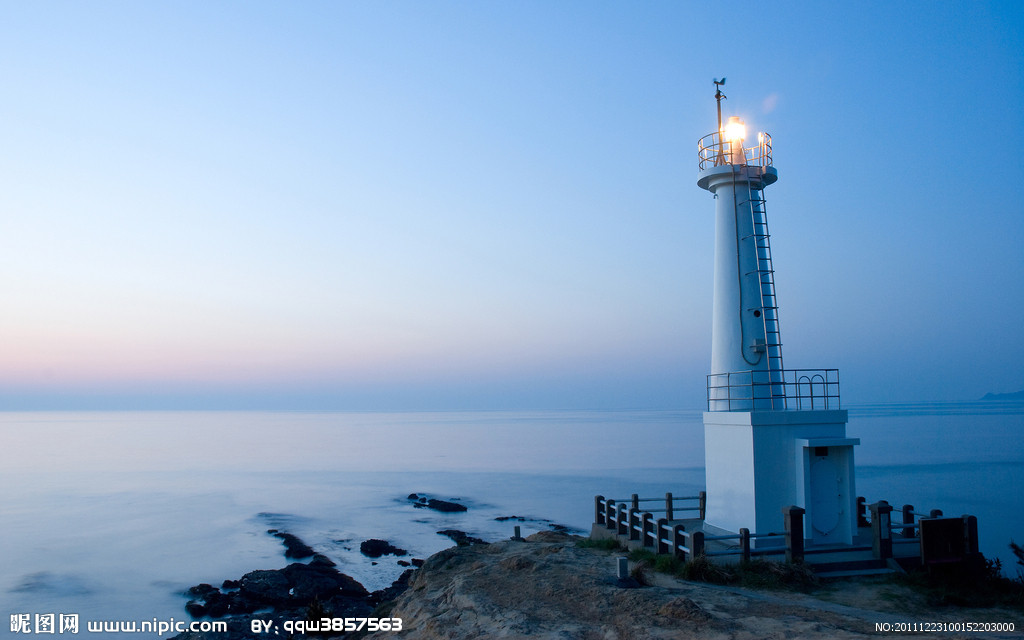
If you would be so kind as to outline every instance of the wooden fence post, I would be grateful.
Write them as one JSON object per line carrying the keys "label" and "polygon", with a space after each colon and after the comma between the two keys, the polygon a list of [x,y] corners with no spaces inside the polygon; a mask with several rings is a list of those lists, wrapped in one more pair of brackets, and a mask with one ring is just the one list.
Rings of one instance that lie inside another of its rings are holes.
{"label": "wooden fence post", "polygon": [[978,537],[977,518],[971,515],[962,515],[962,519],[964,523],[964,539],[965,537],[964,548],[966,553],[975,555],[979,553]]}
{"label": "wooden fence post", "polygon": [[617,523],[617,534],[622,535],[627,535],[628,533],[627,526],[628,528],[628,522],[627,507],[625,503],[618,504]]}
{"label": "wooden fence post", "polygon": [[632,494],[631,496],[632,508],[639,510],[639,498],[638,494]]}
{"label": "wooden fence post", "polygon": [[866,499],[862,496],[857,498],[857,528],[866,528],[870,526],[870,524],[867,519],[867,508]]}
{"label": "wooden fence post", "polygon": [[742,562],[749,563],[751,558],[750,547],[750,532],[748,528],[740,528],[739,533]]}
{"label": "wooden fence post", "polygon": [[606,525],[606,528],[610,530],[614,528],[615,500],[611,499],[607,499],[605,505],[605,509],[606,517],[605,521]]}
{"label": "wooden fence post", "polygon": [[678,524],[672,528],[672,546],[673,556],[683,561],[687,559],[684,551],[680,547],[685,546],[685,529],[684,525]]}
{"label": "wooden fence post", "polygon": [[598,525],[605,525],[604,504],[603,506],[604,497],[601,495],[595,495],[595,518],[594,522]]}
{"label": "wooden fence post", "polygon": [[786,561],[789,563],[802,562],[804,558],[804,535],[803,518],[805,509],[793,505],[783,508],[785,531],[786,553]]}
{"label": "wooden fence post", "polygon": [[705,540],[704,542],[705,534],[701,531],[697,531],[691,534],[691,545],[692,559],[702,555],[705,553]]}
{"label": "wooden fence post", "polygon": [[870,506],[872,521],[873,554],[877,558],[885,560],[892,557],[891,520],[891,514],[892,508],[886,501],[882,500]]}
{"label": "wooden fence post", "polygon": [[654,550],[658,555],[666,553],[669,553],[669,543],[663,542],[665,539],[662,537],[665,536],[672,540],[669,529],[669,521],[665,518],[658,518],[657,523],[654,527],[655,534],[657,534],[654,538]]}
{"label": "wooden fence post", "polygon": [[699,494],[699,519],[704,520],[706,513],[706,492],[702,490]]}
{"label": "wooden fence post", "polygon": [[640,521],[639,511],[635,506],[629,509],[627,522],[628,532],[628,537],[631,541],[639,539],[639,533],[638,529]]}
{"label": "wooden fence post", "polygon": [[908,504],[903,506],[902,511],[902,522],[906,525],[910,526],[904,526],[901,534],[903,538],[914,538],[914,512],[913,514],[914,507]]}
{"label": "wooden fence post", "polygon": [[670,521],[674,519],[673,506],[673,497],[671,492],[665,494],[666,515],[666,519]]}
{"label": "wooden fence post", "polygon": [[649,538],[653,538],[654,527],[654,518],[652,514],[648,512],[644,512],[642,520],[642,528],[641,543],[643,547],[649,547],[653,546],[653,539],[649,542]]}

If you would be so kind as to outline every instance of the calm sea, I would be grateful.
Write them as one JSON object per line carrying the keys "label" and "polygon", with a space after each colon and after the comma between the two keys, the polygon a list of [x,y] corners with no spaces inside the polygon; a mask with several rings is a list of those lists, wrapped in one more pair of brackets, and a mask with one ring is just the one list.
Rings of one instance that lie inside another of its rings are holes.
{"label": "calm sea", "polygon": [[[524,535],[546,527],[543,519],[589,531],[594,494],[659,496],[668,491],[691,494],[704,488],[701,412],[590,412],[324,413],[270,412],[0,413],[0,636],[8,635],[8,613],[78,613],[83,620],[185,620],[183,590],[202,581],[216,584],[258,568],[277,568],[286,565],[280,541],[266,534],[268,527],[291,531],[338,562],[340,568],[373,589],[388,585],[403,569],[387,557],[375,565],[357,551],[362,539],[384,538],[422,558],[451,545],[437,530],[455,528],[489,540],[511,536],[513,523],[494,520],[502,516],[525,516]],[[1024,438],[1024,403],[979,403],[851,406],[849,434],[863,441],[857,449],[857,493],[869,499],[978,516],[982,549],[988,557],[1000,557],[1011,576],[1017,572],[1007,546],[1011,538],[1024,542]],[[462,501],[470,510],[461,514],[444,514],[413,508],[405,496],[413,492]]]}

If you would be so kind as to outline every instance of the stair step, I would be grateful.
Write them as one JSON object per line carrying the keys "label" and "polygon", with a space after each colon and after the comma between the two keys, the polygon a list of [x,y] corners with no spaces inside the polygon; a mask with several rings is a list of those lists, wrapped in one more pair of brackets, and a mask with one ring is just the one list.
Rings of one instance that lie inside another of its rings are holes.
{"label": "stair step", "polygon": [[895,574],[897,572],[889,568],[877,568],[873,569],[850,570],[840,571],[827,571],[825,572],[815,571],[815,575],[820,578],[837,578],[863,576],[880,575]]}
{"label": "stair step", "polygon": [[[836,558],[834,561],[827,561],[827,554],[821,554],[824,556],[819,559],[813,559],[808,562],[818,572],[877,569],[887,568],[886,560],[870,557],[851,558],[848,554],[845,559]],[[851,552],[836,552],[839,553],[849,554]]]}

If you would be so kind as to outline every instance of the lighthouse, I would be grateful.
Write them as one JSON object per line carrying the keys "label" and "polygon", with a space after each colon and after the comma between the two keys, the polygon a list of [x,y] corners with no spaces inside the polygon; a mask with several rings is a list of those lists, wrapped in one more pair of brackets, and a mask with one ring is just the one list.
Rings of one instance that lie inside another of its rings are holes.
{"label": "lighthouse", "polygon": [[743,121],[735,115],[722,123],[721,106],[723,81],[715,81],[719,128],[698,141],[698,186],[714,195],[715,233],[711,366],[707,381],[707,406],[704,415],[706,483],[707,499],[704,528],[735,533],[744,527],[761,534],[783,530],[783,511],[793,505],[804,509],[804,540],[811,544],[851,544],[857,530],[854,473],[854,447],[860,440],[846,437],[847,412],[840,407],[838,369],[786,369],[783,364],[781,332],[764,190],[779,179],[772,161],[772,138],[767,132],[749,134]]}

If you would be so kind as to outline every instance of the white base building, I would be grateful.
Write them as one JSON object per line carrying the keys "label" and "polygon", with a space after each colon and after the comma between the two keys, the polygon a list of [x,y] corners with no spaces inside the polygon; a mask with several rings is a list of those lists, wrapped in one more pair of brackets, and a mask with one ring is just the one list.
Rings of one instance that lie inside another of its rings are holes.
{"label": "white base building", "polygon": [[705,523],[733,533],[744,527],[756,533],[780,533],[783,529],[783,509],[791,504],[805,509],[804,536],[806,542],[816,544],[852,544],[856,531],[857,512],[853,446],[859,444],[859,439],[846,438],[847,411],[843,410],[815,410],[811,411],[712,411],[704,413],[706,481],[707,500]]}

